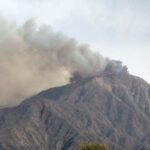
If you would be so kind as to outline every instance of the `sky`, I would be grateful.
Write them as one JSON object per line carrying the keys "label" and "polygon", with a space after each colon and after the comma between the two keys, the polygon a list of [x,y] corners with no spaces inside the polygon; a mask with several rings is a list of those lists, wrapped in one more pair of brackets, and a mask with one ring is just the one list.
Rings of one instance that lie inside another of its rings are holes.
{"label": "sky", "polygon": [[67,36],[75,38],[78,42],[85,43],[89,44],[93,51],[97,51],[106,57],[113,59],[121,60],[124,64],[128,66],[129,72],[135,75],[139,76],[143,78],[150,83],[150,17],[150,0],[4,0],[0,0],[0,15],[4,16],[8,20],[10,20],[19,26],[21,25],[29,19],[34,18],[38,24],[46,24],[51,26],[53,30],[60,31],[67,35]]}

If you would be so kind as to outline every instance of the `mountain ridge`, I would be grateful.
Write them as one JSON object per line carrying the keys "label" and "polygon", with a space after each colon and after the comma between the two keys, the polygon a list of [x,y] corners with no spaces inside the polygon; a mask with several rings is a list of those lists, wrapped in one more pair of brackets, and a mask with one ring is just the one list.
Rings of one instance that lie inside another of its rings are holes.
{"label": "mountain ridge", "polygon": [[63,86],[49,89],[41,92],[27,99],[17,106],[16,107],[0,109],[0,150],[29,150],[74,150],[80,143],[94,142],[105,143],[113,150],[122,150],[126,149],[131,150],[140,150],[142,149],[149,150],[150,148],[150,85],[140,78],[127,73],[119,74],[111,73],[80,80]]}

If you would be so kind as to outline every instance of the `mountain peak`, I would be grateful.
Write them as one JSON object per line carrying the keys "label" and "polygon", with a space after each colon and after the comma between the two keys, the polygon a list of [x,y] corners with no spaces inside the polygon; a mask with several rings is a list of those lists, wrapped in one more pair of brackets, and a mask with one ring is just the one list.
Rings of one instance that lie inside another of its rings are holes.
{"label": "mountain peak", "polygon": [[123,79],[127,78],[129,74],[128,71],[128,69],[125,65],[124,67],[121,61],[117,61],[113,60],[111,61],[109,61],[109,62],[106,66],[103,71],[97,73],[97,74],[86,77],[82,77],[78,72],[74,72],[71,78],[70,79],[70,83],[81,82],[85,82],[91,80],[95,78],[109,78],[114,80],[117,79]]}

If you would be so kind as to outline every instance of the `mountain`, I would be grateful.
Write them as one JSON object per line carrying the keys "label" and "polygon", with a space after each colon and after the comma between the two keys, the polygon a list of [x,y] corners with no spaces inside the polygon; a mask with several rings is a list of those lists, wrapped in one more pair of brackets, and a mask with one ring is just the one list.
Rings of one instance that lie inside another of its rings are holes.
{"label": "mountain", "polygon": [[8,108],[0,108],[0,150],[75,150],[79,144],[88,142],[105,143],[113,150],[150,150],[150,85],[140,78],[129,74],[125,67],[120,71],[114,71],[109,65],[102,74],[98,76],[78,80],[64,86],[49,89],[31,97],[25,100],[19,106]]}

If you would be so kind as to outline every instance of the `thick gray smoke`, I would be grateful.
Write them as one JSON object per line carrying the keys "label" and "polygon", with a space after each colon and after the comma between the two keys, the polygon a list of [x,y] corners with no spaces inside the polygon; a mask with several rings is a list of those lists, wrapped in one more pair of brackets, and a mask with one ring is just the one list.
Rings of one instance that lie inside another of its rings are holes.
{"label": "thick gray smoke", "polygon": [[0,105],[13,105],[18,103],[25,98],[39,91],[51,87],[66,84],[71,76],[76,73],[77,74],[84,78],[94,75],[103,71],[106,65],[108,60],[104,59],[102,56],[97,53],[92,52],[87,45],[81,45],[77,43],[74,39],[71,39],[58,32],[53,32],[51,28],[45,25],[37,27],[34,21],[29,21],[25,23],[22,27],[18,28],[5,21],[1,17],[0,22],[0,84]]}

